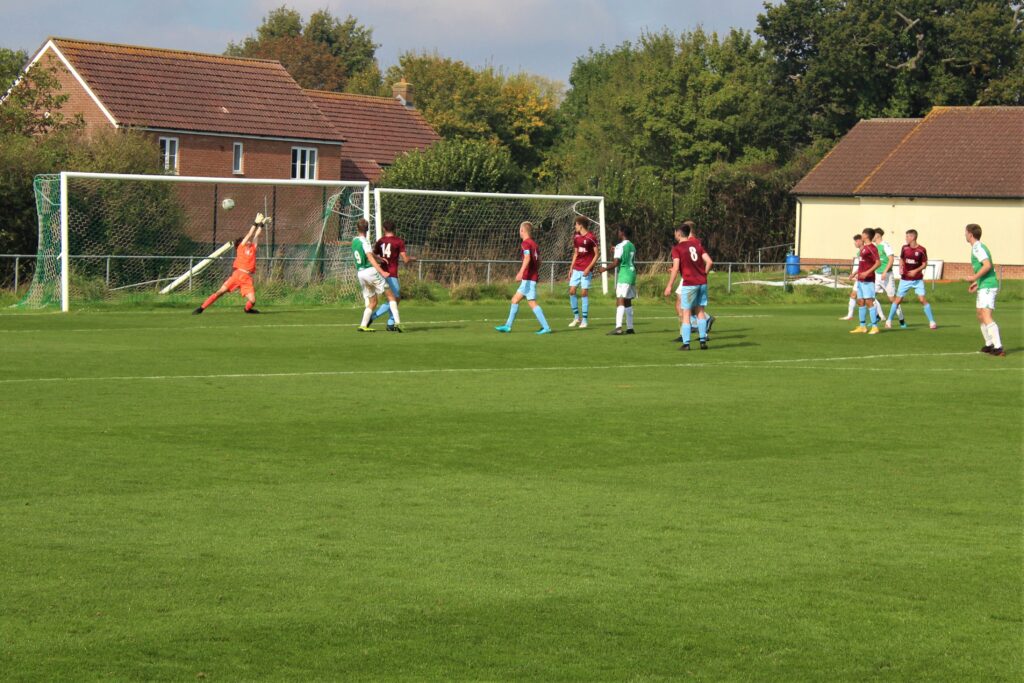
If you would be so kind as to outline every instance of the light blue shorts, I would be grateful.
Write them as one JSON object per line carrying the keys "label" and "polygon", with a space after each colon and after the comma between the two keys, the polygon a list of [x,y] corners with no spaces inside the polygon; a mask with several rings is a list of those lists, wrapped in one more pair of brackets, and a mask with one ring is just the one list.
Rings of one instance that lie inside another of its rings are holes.
{"label": "light blue shorts", "polygon": [[589,290],[591,285],[593,274],[584,275],[584,271],[574,269],[571,273],[569,284],[570,287],[577,287],[585,290]]}
{"label": "light blue shorts", "polygon": [[396,298],[400,298],[400,286],[398,277],[387,277],[386,281],[389,288],[395,296]]}
{"label": "light blue shorts", "polygon": [[856,285],[857,295],[858,299],[875,299],[876,295],[876,287],[874,281],[857,281]]}
{"label": "light blue shorts", "polygon": [[897,297],[902,298],[912,289],[919,297],[924,297],[926,293],[925,285],[923,280],[910,281],[903,279],[900,282],[897,292]]}
{"label": "light blue shorts", "polygon": [[708,289],[706,284],[693,286],[682,286],[680,289],[680,300],[681,308],[685,309],[689,309],[695,306],[708,306]]}
{"label": "light blue shorts", "polygon": [[523,280],[517,290],[518,293],[524,296],[527,301],[536,301],[537,281]]}

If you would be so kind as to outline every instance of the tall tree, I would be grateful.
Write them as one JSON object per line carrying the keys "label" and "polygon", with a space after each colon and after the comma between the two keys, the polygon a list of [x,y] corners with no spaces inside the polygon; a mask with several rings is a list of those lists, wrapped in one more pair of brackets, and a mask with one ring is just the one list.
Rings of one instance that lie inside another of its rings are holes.
{"label": "tall tree", "polygon": [[15,81],[28,60],[28,56],[26,52],[22,50],[14,50],[7,48],[0,48],[0,93],[5,92]]}

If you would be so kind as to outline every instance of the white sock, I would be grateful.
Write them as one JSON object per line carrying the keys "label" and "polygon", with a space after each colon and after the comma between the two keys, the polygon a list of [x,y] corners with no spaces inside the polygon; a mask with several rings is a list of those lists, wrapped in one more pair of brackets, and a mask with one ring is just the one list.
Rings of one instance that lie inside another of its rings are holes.
{"label": "white sock", "polygon": [[874,303],[874,306],[878,320],[881,321],[887,319],[883,312],[882,308],[877,298]]}
{"label": "white sock", "polygon": [[904,322],[905,320],[904,314],[901,305],[897,305],[897,309],[896,310],[898,318],[900,322]]}
{"label": "white sock", "polygon": [[848,304],[848,310],[847,317],[852,317],[857,304],[856,300],[851,298]]}
{"label": "white sock", "polygon": [[361,327],[368,327],[371,317],[373,313],[373,309],[369,308],[365,308],[363,313]]}
{"label": "white sock", "polygon": [[633,329],[633,308],[634,307],[630,306],[625,309],[625,313],[626,323],[628,329]]}
{"label": "white sock", "polygon": [[621,328],[623,324],[623,320],[625,309],[625,307],[620,305],[616,309],[616,329]]}
{"label": "white sock", "polygon": [[991,346],[992,342],[990,338],[989,330],[989,326],[987,324],[981,323],[980,328],[984,341],[987,346]]}
{"label": "white sock", "polygon": [[388,305],[391,315],[394,320],[396,325],[400,324],[400,320],[398,306],[397,302],[393,301],[389,301]]}
{"label": "white sock", "polygon": [[991,340],[992,345],[996,348],[1002,348],[1002,346],[999,329],[997,324],[994,322],[987,326],[988,328],[988,335]]}

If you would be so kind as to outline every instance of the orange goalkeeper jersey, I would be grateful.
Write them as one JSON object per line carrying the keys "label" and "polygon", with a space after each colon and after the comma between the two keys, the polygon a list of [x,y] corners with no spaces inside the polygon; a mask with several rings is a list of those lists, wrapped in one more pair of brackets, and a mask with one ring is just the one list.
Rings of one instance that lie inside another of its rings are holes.
{"label": "orange goalkeeper jersey", "polygon": [[257,247],[250,243],[241,245],[236,249],[236,257],[233,264],[233,268],[237,270],[244,270],[251,274],[255,272],[256,266],[256,259]]}

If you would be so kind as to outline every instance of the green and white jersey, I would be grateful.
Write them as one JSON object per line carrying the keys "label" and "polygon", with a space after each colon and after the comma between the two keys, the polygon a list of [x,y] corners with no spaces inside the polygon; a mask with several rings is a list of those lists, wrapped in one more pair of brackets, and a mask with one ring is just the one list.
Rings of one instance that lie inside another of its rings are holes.
{"label": "green and white jersey", "polygon": [[615,246],[613,258],[619,260],[620,264],[618,269],[617,284],[623,284],[634,285],[636,282],[636,270],[634,262],[635,256],[635,247],[629,240],[625,240]]}
{"label": "green and white jersey", "polygon": [[372,246],[366,236],[356,236],[352,242],[352,253],[355,266],[357,270],[360,270],[373,267],[370,263],[367,255],[372,251]]}
{"label": "green and white jersey", "polygon": [[999,286],[998,279],[996,274],[994,261],[989,250],[984,244],[979,241],[974,243],[971,252],[971,257],[973,272],[976,273],[980,271],[983,265],[983,260],[989,260],[993,267],[977,282],[979,289],[997,289]]}
{"label": "green and white jersey", "polygon": [[885,241],[881,241],[876,245],[879,251],[880,265],[876,273],[880,274],[886,270],[892,260],[894,255],[894,251],[890,244]]}

